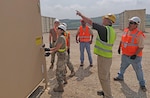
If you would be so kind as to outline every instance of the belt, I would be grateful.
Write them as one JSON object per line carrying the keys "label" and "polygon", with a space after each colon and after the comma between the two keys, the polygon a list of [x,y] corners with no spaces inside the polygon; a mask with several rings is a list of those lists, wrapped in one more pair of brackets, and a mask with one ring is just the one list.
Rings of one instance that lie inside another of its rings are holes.
{"label": "belt", "polygon": [[132,56],[125,55],[125,56],[130,57]]}

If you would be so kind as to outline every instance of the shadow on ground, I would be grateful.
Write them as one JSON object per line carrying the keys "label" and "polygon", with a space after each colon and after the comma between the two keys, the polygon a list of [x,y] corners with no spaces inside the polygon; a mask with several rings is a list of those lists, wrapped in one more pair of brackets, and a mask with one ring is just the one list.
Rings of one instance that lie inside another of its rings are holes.
{"label": "shadow on ground", "polygon": [[136,92],[130,89],[126,83],[122,81],[120,83],[122,87],[121,89],[123,93],[126,97],[127,98],[147,98],[146,92],[144,92],[139,88],[138,92]]}
{"label": "shadow on ground", "polygon": [[84,66],[81,67],[81,65],[76,72],[75,77],[77,77],[76,80],[78,81],[82,81],[85,77],[89,77],[92,73],[90,70],[91,67],[89,65],[88,67],[84,69]]}

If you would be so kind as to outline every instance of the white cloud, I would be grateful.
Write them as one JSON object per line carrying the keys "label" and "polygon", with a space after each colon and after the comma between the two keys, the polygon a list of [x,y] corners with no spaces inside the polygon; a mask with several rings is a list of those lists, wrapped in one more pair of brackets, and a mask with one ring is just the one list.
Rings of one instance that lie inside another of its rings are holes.
{"label": "white cloud", "polygon": [[81,17],[76,16],[76,14],[75,10],[79,10],[80,11],[89,17],[94,17],[101,16],[105,14],[110,13],[110,12],[116,14],[123,12],[125,10],[145,9],[146,9],[146,13],[150,13],[150,9],[149,4],[150,4],[150,0],[70,0],[72,1],[64,0],[41,0],[41,11],[43,16],[55,17],[61,19],[76,19]]}
{"label": "white cloud", "polygon": [[76,10],[80,10],[84,11],[85,7],[78,5],[65,6],[58,4],[59,5],[49,6],[45,7],[45,10],[44,8],[40,10],[44,11],[41,13],[46,16],[49,16],[59,18],[63,18],[64,17],[68,19],[69,18],[73,18],[71,17],[77,18],[76,15]]}

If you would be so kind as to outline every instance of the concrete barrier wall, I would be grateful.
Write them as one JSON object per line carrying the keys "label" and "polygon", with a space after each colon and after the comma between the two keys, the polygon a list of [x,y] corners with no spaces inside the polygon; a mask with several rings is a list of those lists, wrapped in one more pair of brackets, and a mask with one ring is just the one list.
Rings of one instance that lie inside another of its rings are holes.
{"label": "concrete barrier wall", "polygon": [[49,33],[50,28],[54,27],[53,26],[53,23],[55,18],[50,17],[42,16],[42,32],[45,33]]}
{"label": "concrete barrier wall", "polygon": [[128,27],[128,23],[130,18],[134,16],[138,16],[141,20],[141,22],[139,26],[139,29],[143,31],[145,31],[145,27],[146,13],[146,9],[138,9],[136,10],[125,10],[124,12],[120,13],[120,17],[119,18],[120,21],[119,24],[120,22],[119,26],[121,30],[122,30],[127,27]]}

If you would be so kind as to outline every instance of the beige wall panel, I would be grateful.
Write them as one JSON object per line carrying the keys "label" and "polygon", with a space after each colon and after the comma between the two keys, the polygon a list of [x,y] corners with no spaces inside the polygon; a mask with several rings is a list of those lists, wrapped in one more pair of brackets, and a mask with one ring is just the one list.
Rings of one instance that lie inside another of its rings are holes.
{"label": "beige wall panel", "polygon": [[0,43],[1,47],[0,52],[0,82],[0,98],[25,98],[41,81],[43,79],[42,66],[44,64],[44,58],[43,53],[40,48],[40,44],[36,46],[36,37],[42,37],[41,21],[41,17],[39,8],[38,4],[38,0],[1,0],[0,3],[0,35]]}
{"label": "beige wall panel", "polygon": [[129,19],[134,16],[138,16],[141,20],[141,22],[139,26],[139,29],[143,31],[145,31],[145,25],[146,13],[146,9],[139,9],[135,10],[127,10],[121,13],[120,16],[120,29],[123,29],[128,26],[128,19]]}

